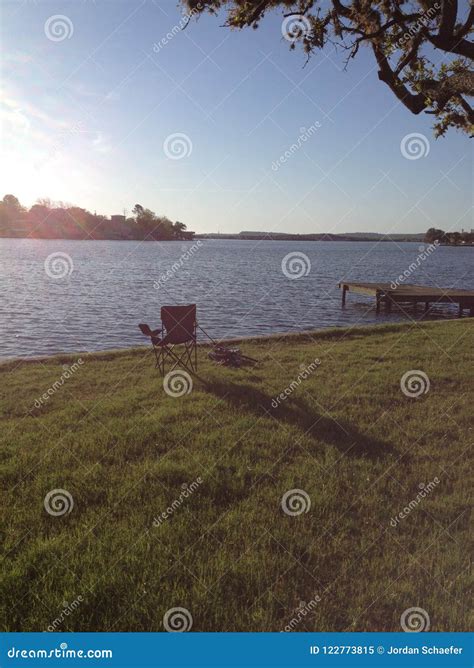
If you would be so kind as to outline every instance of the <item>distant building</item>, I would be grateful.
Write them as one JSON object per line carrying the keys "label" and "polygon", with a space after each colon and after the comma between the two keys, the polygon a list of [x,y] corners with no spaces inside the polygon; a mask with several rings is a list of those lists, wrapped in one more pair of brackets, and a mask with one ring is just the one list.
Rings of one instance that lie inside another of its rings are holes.
{"label": "distant building", "polygon": [[126,218],[125,215],[112,215],[111,218],[111,222],[114,223],[124,223],[126,222]]}

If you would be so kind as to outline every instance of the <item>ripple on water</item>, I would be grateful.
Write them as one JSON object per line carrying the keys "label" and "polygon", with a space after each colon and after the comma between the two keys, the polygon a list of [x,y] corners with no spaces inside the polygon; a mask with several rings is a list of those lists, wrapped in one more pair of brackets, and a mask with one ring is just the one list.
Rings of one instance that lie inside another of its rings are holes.
{"label": "ripple on water", "polygon": [[[0,284],[2,288],[0,307],[0,357],[29,356],[142,345],[146,342],[136,326],[144,321],[158,327],[161,305],[176,303],[197,303],[199,322],[215,337],[234,337],[353,325],[395,322],[407,318],[400,310],[376,315],[372,299],[350,294],[343,310],[337,285],[340,280],[389,282],[396,279],[419,255],[419,243],[324,242],[294,242],[206,241],[189,259],[181,261],[186,244],[181,242],[157,243],[0,239]],[[427,258],[410,278],[411,283],[474,289],[474,249],[440,247]],[[282,272],[282,259],[291,252],[305,253],[311,262],[311,271],[301,279],[291,280]],[[45,272],[44,261],[53,252],[67,253],[73,259],[74,271],[63,279],[50,278]],[[457,317],[457,308],[441,306],[433,309],[429,318]],[[410,309],[410,317],[424,317],[421,307],[416,314]],[[173,271],[173,264],[182,265]]]}

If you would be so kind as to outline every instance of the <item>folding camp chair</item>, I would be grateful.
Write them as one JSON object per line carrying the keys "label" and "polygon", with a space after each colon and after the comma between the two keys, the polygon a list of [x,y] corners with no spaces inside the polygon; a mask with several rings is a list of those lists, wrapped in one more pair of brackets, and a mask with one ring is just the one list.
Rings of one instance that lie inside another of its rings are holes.
{"label": "folding camp chair", "polygon": [[[197,335],[196,304],[182,306],[162,306],[161,311],[162,328],[153,330],[146,324],[138,324],[143,334],[151,339],[156,361],[156,366],[164,377],[166,364],[169,358],[171,365],[170,371],[174,370],[177,366],[181,366],[191,373],[197,372]],[[176,346],[184,346],[184,348],[176,348]]]}

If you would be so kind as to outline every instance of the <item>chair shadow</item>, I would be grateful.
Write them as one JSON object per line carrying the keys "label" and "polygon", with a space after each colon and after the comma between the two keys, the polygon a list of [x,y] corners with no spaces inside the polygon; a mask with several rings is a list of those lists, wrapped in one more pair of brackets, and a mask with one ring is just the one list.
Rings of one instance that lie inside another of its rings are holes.
{"label": "chair shadow", "polygon": [[279,422],[298,427],[305,434],[318,439],[337,448],[342,454],[354,457],[363,457],[375,459],[381,459],[393,453],[394,449],[390,443],[372,437],[359,431],[351,423],[339,419],[335,420],[328,415],[310,409],[301,399],[290,397],[283,401],[275,408],[273,398],[251,385],[227,383],[220,381],[213,380],[206,382],[206,389],[235,407],[243,409],[258,417],[271,416]]}

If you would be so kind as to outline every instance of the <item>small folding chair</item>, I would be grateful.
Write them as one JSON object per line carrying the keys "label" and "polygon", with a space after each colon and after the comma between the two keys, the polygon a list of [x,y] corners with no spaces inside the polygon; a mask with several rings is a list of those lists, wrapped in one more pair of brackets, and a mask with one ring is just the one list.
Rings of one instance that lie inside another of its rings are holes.
{"label": "small folding chair", "polygon": [[170,372],[178,366],[184,367],[189,372],[194,374],[197,370],[197,333],[196,304],[182,306],[162,306],[161,311],[162,328],[153,330],[146,324],[138,324],[143,334],[151,339],[156,361],[155,367],[159,369],[162,375],[165,376],[166,363],[169,359],[171,365]]}

